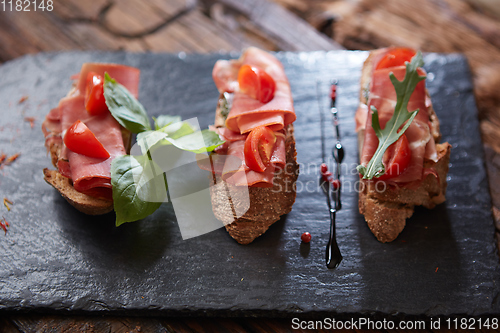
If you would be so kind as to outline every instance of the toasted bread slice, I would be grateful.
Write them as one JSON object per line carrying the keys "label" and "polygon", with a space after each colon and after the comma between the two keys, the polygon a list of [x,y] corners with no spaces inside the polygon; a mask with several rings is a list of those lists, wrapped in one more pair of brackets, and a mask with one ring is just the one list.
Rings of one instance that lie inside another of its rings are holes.
{"label": "toasted bread slice", "polygon": [[361,190],[359,193],[359,212],[363,214],[370,229],[379,241],[384,242],[390,242],[397,238],[406,225],[406,219],[412,216],[415,207],[420,205],[430,209],[445,201],[445,195],[447,183],[446,179],[451,150],[451,145],[447,143],[436,144],[439,159],[437,163],[430,161],[426,161],[423,166],[427,168],[432,167],[436,170],[438,177],[430,174],[425,178],[418,188],[414,189],[401,187],[395,187],[387,186],[382,192],[376,188],[376,183],[372,181],[362,180]]}
{"label": "toasted bread slice", "polygon": [[70,179],[61,175],[58,171],[45,168],[43,171],[44,173],[44,178],[47,183],[51,185],[74,207],[81,212],[90,215],[100,215],[108,213],[113,210],[113,202],[92,197],[84,194],[75,190]]}
{"label": "toasted bread slice", "polygon": [[[370,229],[380,242],[390,242],[397,238],[406,225],[406,219],[412,216],[415,206],[423,206],[430,209],[445,201],[445,196],[447,184],[446,179],[451,150],[451,145],[447,143],[438,143],[441,137],[439,129],[439,121],[432,106],[429,109],[429,117],[431,133],[436,143],[438,158],[437,162],[429,160],[424,160],[424,168],[432,168],[436,171],[437,177],[432,174],[427,175],[417,188],[387,186],[384,190],[377,188],[377,182],[366,180],[361,180],[361,186],[359,194],[359,212],[363,214]],[[376,50],[371,52],[364,64],[362,71],[360,98],[361,103],[367,104],[367,96],[366,92],[369,88],[373,64],[373,59],[378,53],[384,50]],[[364,129],[358,132],[359,153],[361,154],[364,140]]]}
{"label": "toasted bread slice", "polygon": [[[212,186],[210,187],[212,207],[215,216],[224,223],[229,234],[240,244],[248,244],[267,231],[270,226],[291,210],[296,198],[295,185],[299,171],[299,167],[297,163],[293,125],[288,125],[286,139],[286,170],[277,171],[274,177],[273,187],[268,188],[248,187],[250,207],[242,217],[237,217],[235,208],[247,202],[246,187],[242,188],[223,181],[219,175],[214,175]],[[216,109],[215,126],[219,127],[224,125],[224,118],[221,114],[219,108]]]}

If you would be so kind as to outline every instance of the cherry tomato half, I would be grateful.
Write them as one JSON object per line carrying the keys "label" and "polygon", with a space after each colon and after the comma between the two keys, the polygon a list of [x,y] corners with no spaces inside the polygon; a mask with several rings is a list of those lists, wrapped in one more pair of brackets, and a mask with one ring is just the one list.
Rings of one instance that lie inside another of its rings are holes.
{"label": "cherry tomato half", "polygon": [[380,61],[377,65],[375,70],[380,69],[393,67],[405,65],[405,61],[410,62],[413,57],[416,53],[415,50],[408,48],[404,48],[395,48],[389,51]]}
{"label": "cherry tomato half", "polygon": [[254,67],[247,65],[243,65],[240,69],[238,75],[238,80],[240,91],[263,103],[267,103],[273,99],[276,87],[274,79],[268,74],[264,70]]}
{"label": "cherry tomato half", "polygon": [[82,122],[78,119],[66,132],[64,139],[64,144],[72,151],[76,153],[91,157],[98,158],[106,159],[110,157],[110,155],[99,140],[95,136],[93,132]]}
{"label": "cherry tomato half", "polygon": [[385,169],[385,173],[377,178],[380,180],[385,180],[396,177],[403,173],[409,165],[411,158],[411,151],[408,140],[404,133],[397,141],[390,146],[388,148],[384,154],[383,161]]}
{"label": "cherry tomato half", "polygon": [[259,172],[264,172],[269,164],[276,140],[276,136],[272,130],[265,126],[260,126],[253,129],[248,136],[245,142],[244,150],[245,162],[248,167],[253,170]]}
{"label": "cherry tomato half", "polygon": [[105,102],[104,91],[103,87],[104,81],[103,77],[93,72],[89,72],[87,76],[87,82],[85,96],[85,107],[90,115],[99,115],[109,110]]}

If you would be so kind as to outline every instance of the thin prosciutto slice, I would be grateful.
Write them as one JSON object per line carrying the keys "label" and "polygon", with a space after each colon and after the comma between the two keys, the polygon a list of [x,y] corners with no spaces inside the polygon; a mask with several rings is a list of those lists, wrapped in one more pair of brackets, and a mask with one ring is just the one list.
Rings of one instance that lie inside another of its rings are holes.
{"label": "thin prosciutto slice", "polygon": [[[374,106],[378,111],[381,128],[384,128],[388,120],[392,117],[396,103],[396,93],[388,74],[392,72],[399,81],[403,80],[406,72],[406,66],[398,66],[384,69],[374,70],[372,76],[368,105],[361,105],[358,109],[356,115],[356,130],[365,129],[365,135],[361,157],[361,164],[366,166],[372,157],[378,146],[379,141],[372,126],[371,119],[371,107]],[[408,110],[413,111],[419,108],[419,112],[405,133],[408,139],[412,155],[409,165],[403,173],[396,177],[390,179],[391,182],[402,183],[406,183],[423,180],[424,174],[423,164],[425,160],[430,160],[437,161],[437,155],[435,142],[431,133],[431,125],[429,117],[429,113],[430,101],[426,94],[425,81],[420,81],[411,96],[408,105]],[[426,72],[420,68],[418,73],[423,76]],[[377,58],[382,59],[383,54]],[[374,69],[377,63],[374,61]]]}
{"label": "thin prosciutto slice", "polygon": [[[275,57],[270,54],[255,47],[251,47],[246,50],[240,59],[236,60],[221,60],[216,63],[212,75],[219,92],[234,92],[232,107],[226,120],[226,127],[231,130],[242,134],[247,133],[257,126],[268,126],[275,131],[281,130],[291,123],[295,121],[296,118],[290,86],[282,65]],[[239,68],[244,65],[249,65],[262,69],[274,79],[276,86],[274,98],[269,103],[263,103],[245,94],[238,92],[238,84],[237,79]]]}
{"label": "thin prosciutto slice", "polygon": [[[105,160],[90,157],[74,152],[63,146],[62,159],[58,163],[58,167],[62,174],[72,179],[74,188],[78,191],[91,196],[112,199],[111,184],[111,162],[114,158],[126,154],[119,124],[109,112],[99,116],[89,116],[87,111],[84,106],[84,96],[78,95],[73,97],[63,98],[59,104],[59,108],[61,112],[61,124],[64,132],[75,122],[79,120],[86,124],[109,153],[111,157]],[[67,174],[68,170],[71,174]]]}
{"label": "thin prosciutto slice", "polygon": [[[140,70],[127,66],[112,64],[88,63],[83,65],[74,89],[68,96],[61,99],[57,108],[52,109],[46,117],[42,125],[42,129],[46,138],[46,146],[49,151],[55,143],[62,146],[58,159],[56,163],[60,173],[64,176],[72,179],[74,188],[80,192],[94,197],[112,200],[111,175],[111,163],[114,158],[126,154],[126,150],[122,137],[122,128],[109,112],[96,116],[90,116],[84,106],[86,77],[89,72],[94,72],[102,76],[106,72],[129,90],[136,98],[138,93]],[[62,137],[68,128],[77,120],[83,121],[110,154],[110,158],[104,160],[90,157],[73,152],[64,146]]]}
{"label": "thin prosciutto slice", "polygon": [[223,148],[218,152],[213,153],[207,158],[198,160],[198,165],[203,169],[221,175],[223,180],[231,184],[238,186],[271,187],[273,184],[274,171],[285,168],[286,161],[285,142],[285,137],[283,133],[276,133],[276,142],[271,157],[270,164],[264,172],[257,172],[250,169],[245,163],[244,150],[245,140],[241,139],[232,141],[227,141]]}
{"label": "thin prosciutto slice", "polygon": [[[284,168],[286,161],[286,150],[285,139],[287,126],[294,122],[296,118],[290,86],[282,65],[274,56],[257,48],[251,47],[246,50],[238,60],[221,60],[216,63],[213,70],[213,79],[220,93],[228,92],[233,93],[232,106],[225,123],[225,128],[218,128],[218,133],[227,143],[211,155],[212,167],[214,172],[222,175],[223,180],[229,183],[240,186],[271,187],[275,170]],[[264,172],[256,172],[252,170],[245,164],[244,149],[244,144],[247,134],[255,128],[260,126],[266,126],[275,132],[277,139],[271,157],[271,162]],[[244,65],[249,65],[262,69],[274,79],[276,87],[273,99],[267,103],[263,103],[239,91],[238,78],[239,68]],[[202,167],[207,169],[208,165]]]}
{"label": "thin prosciutto slice", "polygon": [[107,72],[111,78],[115,79],[119,83],[126,87],[132,95],[137,98],[138,96],[140,70],[136,68],[118,64],[102,63],[84,63],[82,66],[76,87],[80,95],[84,95],[85,93],[87,76],[89,72],[93,72],[104,77],[104,73]]}

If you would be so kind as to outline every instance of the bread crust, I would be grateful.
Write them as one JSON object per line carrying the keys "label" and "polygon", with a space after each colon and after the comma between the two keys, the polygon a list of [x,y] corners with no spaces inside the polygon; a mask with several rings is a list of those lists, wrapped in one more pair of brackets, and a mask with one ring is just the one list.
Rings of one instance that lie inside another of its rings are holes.
{"label": "bread crust", "polygon": [[[285,143],[286,148],[286,169],[276,171],[273,181],[273,187],[266,188],[258,187],[246,187],[236,186],[223,181],[220,175],[214,174],[210,188],[212,207],[215,216],[224,223],[226,229],[231,237],[241,244],[248,244],[267,231],[272,224],[280,220],[281,216],[290,212],[295,201],[296,196],[295,185],[299,172],[299,166],[296,160],[295,138],[293,124],[287,126]],[[239,207],[247,204],[247,188],[250,201],[250,206],[243,216],[237,217],[236,212]],[[215,119],[215,126],[220,127],[224,125],[224,118],[221,114],[219,106],[217,107]]]}
{"label": "bread crust", "polygon": [[74,207],[81,212],[90,215],[101,215],[113,211],[113,202],[111,201],[95,198],[84,194],[75,190],[70,179],[64,176],[57,171],[45,168],[43,171],[45,181],[56,189],[61,195],[64,198]]}
{"label": "bread crust", "polygon": [[[429,173],[417,188],[388,185],[381,181],[368,180],[362,179],[359,194],[359,212],[364,215],[366,221],[371,231],[380,242],[390,242],[396,239],[406,224],[406,219],[412,216],[415,206],[423,206],[430,209],[445,201],[445,196],[447,184],[446,180],[451,150],[450,143],[438,143],[441,138],[439,127],[439,121],[432,105],[429,109],[429,118],[431,134],[436,143],[436,147],[438,158],[437,162],[430,160],[424,160],[424,168],[435,169],[437,176]],[[384,49],[372,51],[364,64],[362,71],[360,95],[360,102],[366,104],[367,100],[366,89],[369,89],[374,58],[385,50]],[[358,131],[358,142],[360,157],[362,152],[364,137],[364,129]],[[382,190],[381,183],[386,184],[386,188]],[[430,99],[428,91],[426,96]]]}

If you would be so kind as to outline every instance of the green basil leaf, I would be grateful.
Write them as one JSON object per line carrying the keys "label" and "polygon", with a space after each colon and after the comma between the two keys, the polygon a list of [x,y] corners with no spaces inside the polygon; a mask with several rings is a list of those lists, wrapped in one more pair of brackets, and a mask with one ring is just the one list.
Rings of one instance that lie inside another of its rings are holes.
{"label": "green basil leaf", "polygon": [[166,138],[167,138],[168,134],[164,133],[161,131],[144,131],[146,132],[139,133],[136,138],[137,142],[137,143],[141,149],[142,154],[146,154],[152,147],[162,140]]}
{"label": "green basil leaf", "polygon": [[221,139],[219,135],[215,132],[211,130],[207,129],[201,131],[206,147],[207,152],[211,152],[212,151],[216,148],[224,143],[225,143],[225,141]]}
{"label": "green basil leaf", "polygon": [[150,123],[146,111],[140,102],[122,85],[118,83],[107,74],[109,73],[105,73],[104,82],[104,95],[106,102],[106,104],[114,118],[125,128],[133,133],[140,133],[151,129]]}
{"label": "green basil leaf", "polygon": [[114,208],[116,215],[116,227],[127,222],[133,222],[144,218],[152,214],[160,207],[166,196],[166,185],[163,171],[152,161],[146,156],[132,156],[126,155],[115,158],[112,162],[111,169],[112,188],[113,192]]}
{"label": "green basil leaf", "polygon": [[177,123],[182,121],[182,118],[179,116],[163,115],[161,115],[157,118],[153,117],[154,122],[155,126],[155,129],[158,130],[173,123]]}
{"label": "green basil leaf", "polygon": [[183,121],[185,122],[181,122],[173,123],[161,129],[161,131],[165,133],[170,137],[174,139],[177,139],[183,136],[191,134],[195,132],[195,130],[192,125],[191,125],[187,122]]}

